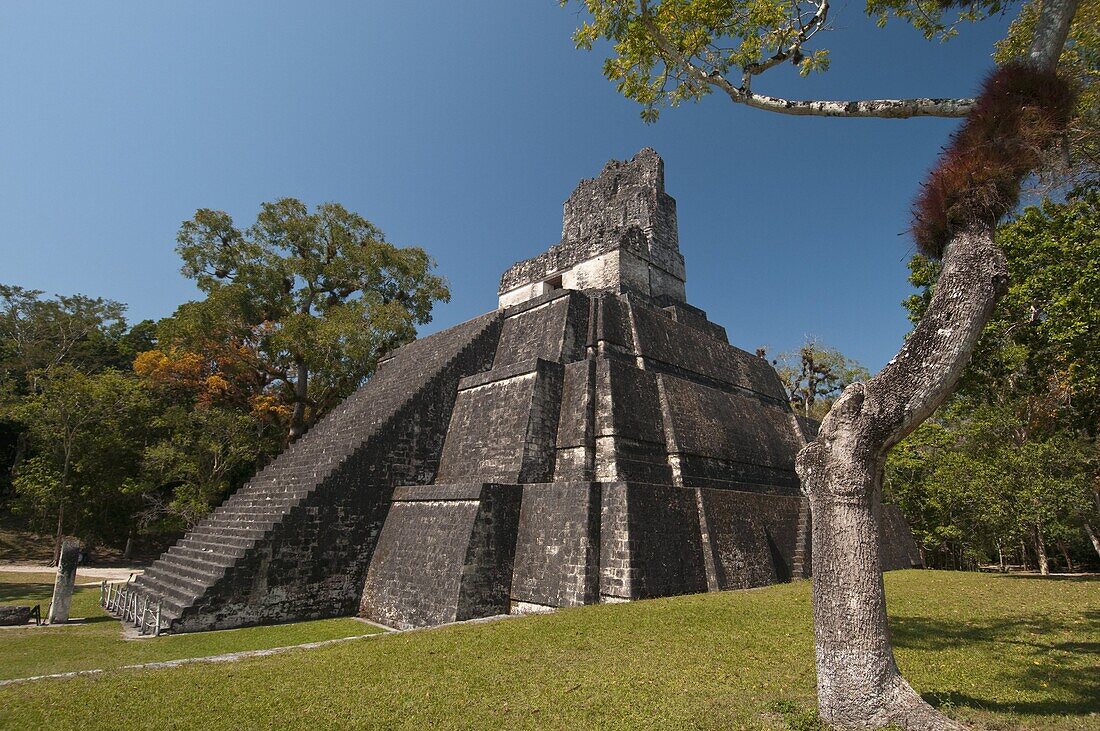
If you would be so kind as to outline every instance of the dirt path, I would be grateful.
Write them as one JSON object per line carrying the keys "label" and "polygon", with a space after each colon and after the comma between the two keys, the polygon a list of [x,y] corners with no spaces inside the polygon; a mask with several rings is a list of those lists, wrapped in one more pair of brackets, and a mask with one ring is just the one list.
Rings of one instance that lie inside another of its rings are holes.
{"label": "dirt path", "polygon": [[[78,579],[98,580],[105,579],[110,581],[127,580],[131,574],[141,574],[144,567],[118,567],[102,568],[79,566],[78,571]],[[0,572],[27,573],[44,573],[51,574],[56,572],[56,567],[45,565],[21,564],[12,564],[0,563]]]}

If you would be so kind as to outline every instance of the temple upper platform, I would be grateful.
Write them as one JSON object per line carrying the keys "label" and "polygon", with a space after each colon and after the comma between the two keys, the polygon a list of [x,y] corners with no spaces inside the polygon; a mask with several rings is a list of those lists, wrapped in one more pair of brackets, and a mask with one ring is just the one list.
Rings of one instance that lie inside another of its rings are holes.
{"label": "temple upper platform", "polygon": [[499,291],[499,307],[511,306],[558,289],[636,294],[661,305],[685,302],[685,264],[679,248],[675,200],[664,191],[664,161],[653,149],[645,148],[628,161],[609,161],[597,178],[582,180],[564,204],[562,240],[541,255],[514,264],[502,276]]}

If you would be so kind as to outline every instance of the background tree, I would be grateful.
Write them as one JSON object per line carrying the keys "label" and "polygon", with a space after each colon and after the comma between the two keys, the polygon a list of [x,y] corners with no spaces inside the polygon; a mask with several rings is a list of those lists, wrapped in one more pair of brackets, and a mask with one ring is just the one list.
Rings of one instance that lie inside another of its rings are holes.
{"label": "background tree", "polygon": [[844,356],[840,351],[822,343],[810,336],[798,351],[780,354],[777,360],[773,362],[777,367],[777,371],[787,390],[792,408],[804,416],[818,420],[822,419],[843,389],[852,383],[870,377],[869,372],[857,362]]}
{"label": "background tree", "polygon": [[[989,487],[1006,496],[1027,494],[1025,466],[1035,471],[1030,500],[1006,509],[1022,521],[1024,514],[1046,514],[1057,526],[1036,546],[1042,527],[1018,524],[997,539],[1000,549],[1023,540],[1041,557],[1049,545],[1060,546],[1067,564],[1077,545],[1087,551],[1099,517],[1096,495],[1100,488],[1096,448],[1100,413],[1100,374],[1094,353],[1100,351],[1100,236],[1100,193],[1085,189],[1059,203],[1046,201],[1001,228],[998,239],[1006,258],[1011,284],[985,328],[955,397],[930,424],[920,428],[889,457],[887,476],[890,494],[917,518],[914,525],[926,548],[952,555],[951,564],[960,566],[963,546],[942,537],[956,535],[972,539],[981,534],[956,512],[937,512],[940,486],[952,491],[974,484],[966,478],[992,459],[1019,469],[1005,472]],[[935,286],[938,264],[919,255],[911,261],[911,281],[922,291],[905,301],[912,319],[919,320]],[[961,462],[957,475],[945,474],[941,465],[942,448],[932,448],[936,431],[943,431],[952,450],[960,444],[954,459]],[[964,445],[979,443],[999,444],[994,453],[983,454]],[[984,549],[972,543],[967,549],[976,561]],[[925,459],[924,470],[913,470],[913,462]],[[1040,570],[1047,562],[1037,558]],[[1049,475],[1062,475],[1053,483]]]}
{"label": "background tree", "polygon": [[241,231],[225,212],[202,209],[180,227],[177,250],[184,261],[183,274],[196,280],[207,299],[185,305],[159,331],[161,347],[188,352],[209,352],[212,338],[223,365],[252,370],[260,393],[272,394],[289,406],[289,438],[300,436],[311,423],[355,389],[372,372],[380,355],[414,338],[416,325],[430,322],[433,303],[450,299],[445,282],[431,271],[434,264],[421,248],[393,246],[371,222],[335,203],[320,204],[312,213],[298,200],[287,198],[263,205],[254,225]]}
{"label": "background tree", "polygon": [[90,374],[108,368],[127,369],[136,352],[150,347],[152,323],[143,321],[130,329],[124,318],[125,306],[114,301],[77,295],[44,298],[41,291],[0,284],[0,457],[4,466],[0,479],[0,506],[11,500],[11,482],[15,471],[29,454],[29,434],[12,412],[22,399],[38,393],[57,368],[71,368]]}
{"label": "background tree", "polygon": [[17,470],[14,485],[25,511],[38,518],[51,511],[55,517],[55,563],[59,554],[62,538],[67,529],[76,532],[87,544],[118,537],[118,519],[134,512],[118,506],[126,501],[145,445],[144,426],[151,403],[133,376],[110,368],[90,376],[70,366],[55,366],[48,375],[35,376],[41,388],[12,408],[12,415],[28,430],[36,455]]}
{"label": "background tree", "polygon": [[[828,724],[857,727],[951,728],[959,726],[932,709],[899,674],[887,631],[885,598],[877,540],[883,469],[888,451],[936,410],[952,392],[1007,281],[1004,257],[993,238],[997,221],[1016,207],[1021,181],[1036,170],[1071,121],[1073,97],[1069,84],[1056,71],[1078,0],[1046,0],[1039,9],[1024,61],[1006,65],[989,76],[977,100],[924,99],[843,101],[791,101],[758,94],[752,87],[754,77],[783,62],[797,63],[804,74],[827,67],[827,56],[810,44],[827,25],[828,0],[808,3],[756,2],[585,0],[591,18],[576,33],[577,45],[589,49],[601,38],[611,42],[614,50],[603,69],[623,93],[643,104],[643,118],[654,120],[661,105],[697,99],[715,89],[736,103],[787,114],[900,117],[930,114],[967,117],[921,190],[912,229],[920,251],[943,262],[924,315],[897,356],[875,377],[847,387],[823,421],[817,438],[799,453],[796,467],[810,502],[813,520],[814,618],[819,710]],[[867,11],[884,21],[891,13],[911,21],[928,36],[951,34],[951,0],[868,0]],[[978,0],[960,11],[966,19],[1001,9],[998,0]]]}
{"label": "background tree", "polygon": [[134,360],[134,371],[157,400],[158,407],[147,426],[158,437],[145,449],[140,476],[148,488],[144,491],[145,504],[137,518],[143,531],[172,532],[189,528],[230,493],[246,481],[265,458],[278,452],[285,440],[289,409],[264,392],[252,369],[241,368],[237,355],[224,353],[221,342],[214,338],[203,352],[155,349],[142,353]]}

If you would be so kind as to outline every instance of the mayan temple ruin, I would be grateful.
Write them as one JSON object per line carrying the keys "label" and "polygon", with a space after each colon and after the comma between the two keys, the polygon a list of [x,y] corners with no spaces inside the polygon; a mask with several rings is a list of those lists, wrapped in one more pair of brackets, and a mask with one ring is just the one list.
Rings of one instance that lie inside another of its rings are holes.
{"label": "mayan temple ruin", "polygon": [[[686,302],[684,259],[679,248],[675,199],[665,193],[663,160],[648,148],[626,162],[610,161],[597,178],[582,181],[565,203],[561,241],[536,257],[515,264],[502,275],[497,310],[404,346],[388,356],[365,385],[306,433],[151,565],[129,590],[146,603],[159,602],[161,631],[186,632],[355,614],[392,628],[418,627],[507,613],[759,586],[809,576],[809,512],[794,471],[794,459],[815,425],[793,414],[777,373],[766,360],[730,345],[725,330]],[[886,505],[880,543],[885,569],[915,564],[916,548],[899,512]]]}

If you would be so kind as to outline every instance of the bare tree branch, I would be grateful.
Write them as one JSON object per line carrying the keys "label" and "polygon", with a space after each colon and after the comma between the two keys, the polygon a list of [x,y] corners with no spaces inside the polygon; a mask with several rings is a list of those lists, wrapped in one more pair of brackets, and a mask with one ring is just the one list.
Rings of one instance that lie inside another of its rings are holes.
{"label": "bare tree branch", "polygon": [[[958,118],[968,114],[975,100],[969,98],[956,99],[944,98],[882,99],[860,100],[793,100],[753,93],[748,80],[790,57],[785,55],[777,60],[775,56],[759,64],[745,68],[742,86],[736,86],[718,71],[708,71],[677,50],[655,23],[645,0],[640,0],[640,18],[649,30],[667,65],[681,66],[694,82],[723,91],[733,102],[766,111],[797,116],[853,117],[874,118],[908,118],[924,116]],[[792,53],[825,23],[829,4],[823,0],[818,11],[788,48],[788,53]],[[1075,2],[1075,0],[1057,0],[1061,2]]]}

